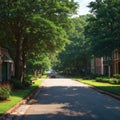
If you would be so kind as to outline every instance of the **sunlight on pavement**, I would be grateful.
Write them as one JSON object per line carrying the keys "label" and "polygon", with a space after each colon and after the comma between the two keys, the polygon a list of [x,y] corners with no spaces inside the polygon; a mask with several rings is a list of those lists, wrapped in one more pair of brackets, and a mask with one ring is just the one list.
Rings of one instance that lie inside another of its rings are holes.
{"label": "sunlight on pavement", "polygon": [[[77,86],[80,87],[87,87],[89,86],[82,83],[75,81],[70,81],[70,79],[64,79],[66,78],[62,79],[56,79],[58,78],[54,79],[46,79],[43,83],[46,87],[59,86],[60,85],[61,86],[71,87],[74,86],[75,83],[77,88]],[[57,83],[56,85],[56,82],[60,84],[58,85]]]}
{"label": "sunlight on pavement", "polygon": [[26,105],[22,105],[17,109],[13,112],[12,111],[11,115],[23,115],[30,106],[25,104]]}
{"label": "sunlight on pavement", "polygon": [[33,107],[37,109],[32,109],[30,106],[29,111],[33,111],[28,113],[26,114],[28,115],[33,114],[31,115],[40,114],[50,114],[55,115],[59,113],[60,113],[67,116],[83,116],[87,113],[78,111],[73,111],[65,108],[70,106],[69,105],[68,103],[63,103],[65,104],[51,104],[39,105],[41,104],[37,105],[39,104],[35,105],[32,105],[32,107],[35,106]]}

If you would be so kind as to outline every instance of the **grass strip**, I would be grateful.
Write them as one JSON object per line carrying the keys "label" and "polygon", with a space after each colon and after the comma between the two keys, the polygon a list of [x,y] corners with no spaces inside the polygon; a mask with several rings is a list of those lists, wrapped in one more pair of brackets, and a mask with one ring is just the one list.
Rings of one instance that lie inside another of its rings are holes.
{"label": "grass strip", "polygon": [[5,101],[1,101],[0,104],[0,115],[4,114],[4,113],[12,107],[19,102],[33,91],[43,82],[40,80],[36,80],[35,83],[36,84],[34,84],[29,88],[26,89],[13,91],[12,94],[9,99]]}
{"label": "grass strip", "polygon": [[84,80],[80,78],[73,78],[78,81],[86,84],[91,85],[99,89],[112,93],[116,95],[119,95],[120,97],[120,84],[111,84],[107,83],[97,82],[94,80]]}
{"label": "grass strip", "polygon": [[42,78],[47,78],[47,74],[46,76],[45,74],[40,77]]}

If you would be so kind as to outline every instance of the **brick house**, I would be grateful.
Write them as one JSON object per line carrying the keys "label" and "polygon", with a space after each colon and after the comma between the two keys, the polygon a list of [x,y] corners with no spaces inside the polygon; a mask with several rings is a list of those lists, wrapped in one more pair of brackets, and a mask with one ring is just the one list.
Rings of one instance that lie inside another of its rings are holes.
{"label": "brick house", "polygon": [[94,74],[103,75],[104,73],[104,68],[103,61],[103,57],[99,58],[96,58],[92,57],[91,62],[91,72]]}
{"label": "brick house", "polygon": [[114,55],[113,58],[114,56],[113,65],[113,73],[116,74],[120,74],[120,51],[119,53],[116,49],[116,51],[114,51]]}
{"label": "brick house", "polygon": [[10,79],[12,75],[13,77],[14,74],[14,63],[9,54],[7,49],[0,47],[0,82],[2,82]]}
{"label": "brick house", "polygon": [[105,56],[100,58],[96,58],[92,57],[91,62],[91,73],[98,74],[99,75],[103,75],[110,76],[114,74],[120,74],[120,52],[118,50],[114,50],[111,57]]}
{"label": "brick house", "polygon": [[104,74],[107,75],[112,76],[110,75],[116,74],[120,74],[120,52],[118,50],[114,50],[111,57],[104,57],[104,61],[103,59],[104,65]]}

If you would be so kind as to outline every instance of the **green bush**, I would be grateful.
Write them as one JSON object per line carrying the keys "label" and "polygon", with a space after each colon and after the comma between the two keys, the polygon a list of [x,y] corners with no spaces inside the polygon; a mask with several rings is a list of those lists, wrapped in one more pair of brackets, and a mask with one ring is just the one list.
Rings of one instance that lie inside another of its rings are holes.
{"label": "green bush", "polygon": [[12,85],[14,89],[19,89],[24,88],[22,89],[30,87],[32,84],[32,80],[33,80],[37,79],[33,76],[31,75],[26,75],[23,82],[20,82],[22,81],[15,79],[17,78],[12,77],[14,78],[11,78],[10,82]]}
{"label": "green bush", "polygon": [[96,81],[99,82],[101,82],[103,78],[104,77],[96,77]]}
{"label": "green bush", "polygon": [[0,83],[0,100],[4,100],[8,99],[11,93],[11,85],[7,82],[3,83]]}
{"label": "green bush", "polygon": [[34,75],[29,74],[27,75],[26,75],[24,79],[27,80],[31,80],[33,76]]}
{"label": "green bush", "polygon": [[120,74],[114,74],[113,77],[117,79],[120,79]]}
{"label": "green bush", "polygon": [[120,79],[111,79],[110,78],[109,83],[114,84],[120,84]]}
{"label": "green bush", "polygon": [[30,87],[32,84],[32,80],[25,80],[23,83],[23,87],[26,88]]}
{"label": "green bush", "polygon": [[109,82],[109,78],[107,77],[96,77],[96,81],[99,82]]}
{"label": "green bush", "polygon": [[103,77],[96,77],[96,81],[98,82],[102,82],[114,84],[120,84],[120,79],[113,78]]}
{"label": "green bush", "polygon": [[14,78],[13,77],[10,81],[10,82],[12,85],[14,89],[21,89],[23,87],[21,81]]}

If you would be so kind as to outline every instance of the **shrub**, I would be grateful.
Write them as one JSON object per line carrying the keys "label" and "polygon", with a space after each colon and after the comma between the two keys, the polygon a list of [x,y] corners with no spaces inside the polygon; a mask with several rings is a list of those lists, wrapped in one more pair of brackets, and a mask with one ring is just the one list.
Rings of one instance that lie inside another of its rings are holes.
{"label": "shrub", "polygon": [[103,81],[102,80],[102,77],[96,77],[96,81],[99,82]]}
{"label": "shrub", "polygon": [[113,77],[117,79],[120,79],[120,74],[114,74]]}
{"label": "shrub", "polygon": [[99,82],[104,82],[114,84],[120,84],[120,79],[113,78],[103,77],[96,77],[96,81]]}
{"label": "shrub", "polygon": [[24,76],[26,77],[23,79],[27,80],[31,80],[33,76],[29,74]]}
{"label": "shrub", "polygon": [[11,93],[11,86],[9,82],[4,82],[6,83],[0,83],[0,100],[4,100],[8,99]]}
{"label": "shrub", "polygon": [[24,88],[22,89],[30,87],[32,84],[33,77],[35,79],[32,75],[26,75],[23,82],[20,82],[22,81],[15,79],[17,78],[12,77],[10,81],[10,82],[13,86],[14,89],[20,89]]}
{"label": "shrub", "polygon": [[109,78],[107,77],[96,77],[96,81],[99,82],[109,82]]}
{"label": "shrub", "polygon": [[32,80],[24,80],[23,85],[24,88],[27,88],[31,86],[32,84]]}
{"label": "shrub", "polygon": [[120,79],[111,79],[110,78],[109,83],[114,84],[120,84]]}
{"label": "shrub", "polygon": [[21,81],[14,78],[13,77],[10,81],[10,82],[12,85],[14,89],[21,89],[22,88],[22,84]]}

